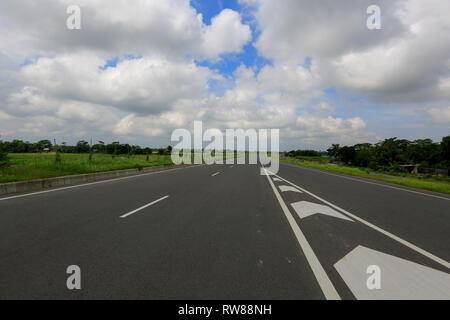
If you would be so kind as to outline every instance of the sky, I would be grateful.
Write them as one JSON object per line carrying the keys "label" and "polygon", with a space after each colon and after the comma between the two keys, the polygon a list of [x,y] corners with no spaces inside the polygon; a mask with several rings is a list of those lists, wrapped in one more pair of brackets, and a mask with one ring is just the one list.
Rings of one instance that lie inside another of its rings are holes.
{"label": "sky", "polygon": [[[450,0],[278,0],[39,0],[1,0],[0,5],[0,133],[2,140],[21,139],[31,141],[46,139],[75,143],[79,140],[129,143],[155,147],[169,145],[172,132],[179,128],[193,129],[193,121],[203,121],[204,128],[280,129],[280,150],[301,149],[326,149],[332,144],[375,143],[390,136],[408,139],[431,138],[438,142],[450,132]],[[69,5],[78,5],[81,10],[81,30],[69,30],[66,25]],[[381,8],[381,29],[369,30],[367,8],[374,3]]]}

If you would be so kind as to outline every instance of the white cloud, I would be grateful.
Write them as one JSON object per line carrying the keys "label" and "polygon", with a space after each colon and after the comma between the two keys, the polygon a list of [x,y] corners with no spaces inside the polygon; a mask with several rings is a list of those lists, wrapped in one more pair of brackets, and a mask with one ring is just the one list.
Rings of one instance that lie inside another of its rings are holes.
{"label": "white cloud", "polygon": [[318,115],[322,115],[333,114],[334,112],[334,107],[329,104],[330,103],[324,102],[322,102],[312,107],[313,113],[313,114]]}
{"label": "white cloud", "polygon": [[306,57],[311,57],[316,67],[313,71],[323,80],[322,87],[332,86],[341,89],[346,89],[358,95],[364,94],[375,102],[386,104],[404,104],[444,99],[449,100],[447,85],[450,78],[450,36],[448,38],[450,2],[443,0],[394,0],[378,1],[382,14],[382,30],[369,31],[366,27],[366,9],[372,2],[368,0],[359,1],[345,0],[337,2],[333,0],[318,1],[300,0],[273,1],[267,0],[241,0],[252,6],[261,34],[255,45],[262,55],[273,60],[276,65],[283,63],[302,63]]}
{"label": "white cloud", "polygon": [[11,56],[24,56],[20,51],[25,51],[27,55],[34,54],[46,55],[57,53],[72,53],[78,51],[102,52],[111,55],[120,55],[126,53],[140,55],[155,54],[173,58],[195,57],[216,58],[223,53],[238,52],[252,37],[248,26],[242,24],[240,14],[227,8],[212,20],[212,26],[205,25],[201,14],[197,13],[188,0],[157,0],[135,1],[118,0],[113,2],[106,0],[80,0],[75,3],[81,7],[81,30],[67,30],[66,21],[69,16],[66,12],[67,6],[75,4],[69,0],[42,0],[35,2],[24,0],[9,0],[0,2],[0,19],[5,22],[0,26],[0,40],[13,45],[3,49]]}
{"label": "white cloud", "polygon": [[36,88],[48,95],[61,99],[69,99],[83,101],[95,104],[115,107],[120,110],[145,114],[159,113],[172,107],[179,99],[198,98],[208,90],[208,79],[215,76],[209,69],[197,66],[191,62],[172,62],[163,57],[146,57],[130,60],[125,59],[117,63],[117,67],[112,67],[105,70],[99,68],[107,63],[94,54],[74,54],[72,55],[61,55],[55,58],[40,58],[33,64],[28,65],[22,68],[19,74],[21,80],[29,87]]}
{"label": "white cloud", "polygon": [[286,0],[282,1],[260,0],[241,0],[242,3],[248,3],[254,8],[254,12],[261,34],[256,42],[256,46],[262,55],[277,62],[293,61],[301,64],[306,57],[331,57],[340,55],[351,50],[358,50],[371,47],[390,38],[394,37],[402,31],[403,27],[398,20],[391,15],[396,6],[396,1],[388,0],[381,0],[376,3],[383,8],[383,32],[370,32],[366,26],[367,15],[365,9],[374,2],[367,0],[358,1],[348,0],[342,0],[338,3],[334,0],[313,1],[309,0]]}
{"label": "white cloud", "polygon": [[[16,136],[36,136],[65,134],[79,136],[83,134],[121,136],[132,135],[141,137],[168,135],[170,129],[177,126],[188,126],[187,121],[202,117],[206,112],[207,106],[199,107],[209,94],[209,79],[222,80],[221,76],[207,68],[198,66],[193,60],[211,59],[217,61],[224,54],[239,52],[252,38],[250,27],[242,23],[241,14],[229,9],[223,10],[206,25],[202,16],[190,4],[190,0],[164,0],[131,1],[83,0],[77,1],[82,13],[82,29],[75,31],[66,29],[67,7],[75,3],[68,0],[30,2],[25,0],[0,1],[0,65],[4,71],[0,76],[0,90],[2,133],[7,132]],[[120,56],[116,66],[104,68],[108,60]],[[9,118],[10,123],[2,123]],[[130,55],[138,58],[129,59]]]}
{"label": "white cloud", "polygon": [[208,124],[221,128],[277,128],[281,130],[281,136],[284,141],[284,147],[291,143],[292,145],[307,144],[318,146],[325,146],[332,141],[338,143],[348,143],[362,141],[375,142],[377,139],[376,135],[366,130],[366,123],[359,117],[347,118],[333,117],[334,107],[326,102],[320,102],[312,107],[312,114],[305,111],[301,112],[301,106],[313,98],[322,98],[321,94],[315,91],[315,81],[309,71],[300,66],[294,67],[265,67],[258,75],[251,69],[241,66],[235,73],[236,80],[235,87],[227,91],[223,97],[215,97],[207,102],[209,107],[205,116]]}
{"label": "white cloud", "polygon": [[[88,135],[100,136],[109,141],[119,138],[131,141],[145,141],[147,137],[167,139],[174,128],[191,128],[193,120],[203,120],[207,127],[280,128],[285,143],[321,146],[337,143],[375,142],[379,137],[368,130],[373,119],[364,117],[364,107],[355,108],[352,115],[343,117],[341,111],[350,106],[328,99],[323,90],[330,87],[359,96],[364,95],[373,102],[395,107],[403,113],[400,117],[421,116],[432,125],[449,123],[448,107],[450,100],[450,39],[448,35],[450,2],[435,0],[380,0],[383,30],[369,31],[366,27],[366,8],[372,1],[328,0],[319,1],[295,0],[240,0],[251,7],[243,12],[253,14],[259,32],[254,44],[260,54],[272,63],[261,67],[241,65],[230,78],[194,62],[205,59],[216,62],[226,58],[225,54],[240,52],[252,39],[251,28],[243,23],[241,13],[228,9],[223,10],[206,25],[201,15],[185,0],[112,1],[102,0],[78,0],[82,10],[82,31],[68,31],[65,25],[69,0],[43,0],[36,2],[21,0],[5,0],[0,3],[0,102],[1,133],[28,137],[59,136],[84,138]],[[213,79],[228,88],[222,96],[217,96],[209,85]],[[113,57],[120,57],[116,67],[101,68]],[[311,63],[304,65],[309,56]]]}
{"label": "white cloud", "polygon": [[432,108],[428,110],[428,112],[432,118],[433,122],[438,123],[445,123],[450,124],[450,105],[449,107],[439,108]]}
{"label": "white cloud", "polygon": [[217,16],[212,19],[210,26],[207,26],[203,36],[203,52],[205,56],[214,58],[224,53],[240,52],[245,44],[251,40],[252,36],[250,27],[241,23],[241,15],[235,11],[229,9],[225,9]]}

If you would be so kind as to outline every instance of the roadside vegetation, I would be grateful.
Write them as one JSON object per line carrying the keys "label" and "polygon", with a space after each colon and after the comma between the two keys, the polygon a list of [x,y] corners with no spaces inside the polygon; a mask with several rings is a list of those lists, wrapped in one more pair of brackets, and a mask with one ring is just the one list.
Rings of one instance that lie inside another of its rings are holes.
{"label": "roadside vegetation", "polygon": [[144,155],[121,155],[113,156],[106,154],[73,154],[55,153],[25,154],[9,154],[9,165],[0,169],[0,183],[46,178],[80,174],[146,167],[154,166],[171,165],[172,163],[170,156],[153,154],[148,156]]}
{"label": "roadside vegetation", "polygon": [[8,155],[4,147],[4,145],[2,141],[0,141],[0,170],[4,168],[9,165],[9,160]]}
{"label": "roadside vegetation", "polygon": [[303,161],[291,158],[282,158],[281,161],[283,162],[326,171],[371,179],[386,182],[392,183],[409,187],[450,194],[450,179],[447,177],[420,175],[414,175],[403,173],[385,173],[378,171],[374,171],[367,168],[361,168],[342,165],[319,163],[320,162]]}
{"label": "roadside vegetation", "polygon": [[281,161],[316,169],[366,178],[421,189],[450,194],[450,180],[448,176],[450,167],[450,136],[446,136],[438,144],[429,139],[412,141],[404,140],[399,140],[395,138],[385,140],[374,145],[370,144],[362,144],[342,147],[336,144],[329,148],[327,152],[322,152],[303,150],[292,151],[284,153]]}
{"label": "roadside vegetation", "polygon": [[[44,140],[34,143],[26,142],[19,140],[14,140],[10,142],[0,142],[0,183],[12,182],[55,177],[91,173],[156,166],[173,165],[171,157],[172,147],[154,149],[115,142],[107,144],[101,141],[92,146],[86,141],[82,140],[73,146],[68,146],[65,142],[55,146],[48,140]],[[203,152],[191,150],[191,160],[194,164],[194,157]],[[233,157],[238,157],[235,151]],[[215,156],[214,150],[211,156]],[[226,152],[223,157],[226,159]]]}

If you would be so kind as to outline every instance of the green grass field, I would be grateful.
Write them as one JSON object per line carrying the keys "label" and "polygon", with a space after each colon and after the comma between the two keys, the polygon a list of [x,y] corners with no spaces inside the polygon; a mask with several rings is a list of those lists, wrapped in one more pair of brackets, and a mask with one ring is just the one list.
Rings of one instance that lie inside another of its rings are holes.
{"label": "green grass field", "polygon": [[291,159],[280,160],[283,162],[302,166],[332,172],[344,174],[392,183],[409,187],[450,194],[450,178],[446,178],[406,175],[393,176],[392,174],[376,172],[366,168],[361,168],[338,165],[325,164],[307,161],[303,162],[295,161]]}
{"label": "green grass field", "polygon": [[43,154],[9,154],[10,165],[4,169],[0,169],[0,183],[46,178],[89,173],[109,171],[134,168],[155,166],[168,165],[172,164],[170,156],[151,155],[148,162],[145,155],[133,156],[129,158],[126,156],[116,156],[114,159],[111,155],[101,154],[93,154],[92,161],[89,161],[89,154],[61,154],[61,163],[55,163],[55,153]]}
{"label": "green grass field", "polygon": [[9,166],[0,170],[0,183],[12,182],[55,177],[82,174],[136,168],[167,165],[173,165],[170,155],[154,155],[149,156],[149,162],[146,155],[135,155],[129,157],[125,155],[117,156],[113,158],[112,155],[102,154],[93,154],[92,161],[89,161],[89,154],[60,154],[61,158],[61,163],[55,163],[56,153],[50,153],[30,154],[9,154]]}

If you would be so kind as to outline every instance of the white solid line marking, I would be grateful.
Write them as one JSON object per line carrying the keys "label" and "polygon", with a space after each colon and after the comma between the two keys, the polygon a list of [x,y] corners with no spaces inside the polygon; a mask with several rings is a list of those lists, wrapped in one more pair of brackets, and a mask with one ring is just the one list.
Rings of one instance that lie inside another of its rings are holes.
{"label": "white solid line marking", "polygon": [[[318,169],[313,169],[301,166],[296,166],[310,171],[311,171],[325,174],[342,178],[363,183],[375,185],[393,189],[412,193],[427,196],[445,200],[450,201],[450,198],[429,194],[417,191],[402,188],[374,182],[368,181],[363,180],[355,178],[345,176],[323,171]],[[296,165],[292,165],[290,166],[294,166]]]}
{"label": "white solid line marking", "polygon": [[121,216],[119,217],[121,218],[125,218],[138,212],[159,202],[160,202],[168,198],[170,196],[166,196],[164,197],[163,197],[146,205],[139,208]]}
{"label": "white solid line marking", "polygon": [[274,184],[268,175],[266,175],[271,186],[274,192],[276,197],[279,202],[286,217],[309,264],[316,278],[321,289],[327,300],[341,300],[340,296],[334,287],[331,281],[323,268],[303,233],[293,217],[284,201],[280,195]]}
{"label": "white solid line marking", "polygon": [[65,187],[58,188],[42,191],[13,196],[2,198],[0,198],[0,201],[2,201],[19,198],[36,195],[59,191],[77,188],[93,185],[111,182],[116,181],[141,177],[149,175],[166,173],[167,172],[171,172],[179,170],[187,169],[202,166],[200,165],[193,166],[181,168],[177,168],[166,170],[160,171],[141,174],[130,176],[118,178],[104,180],[90,183],[76,185]]}
{"label": "white solid line marking", "polygon": [[327,201],[300,187],[277,175],[274,175],[279,178],[295,187],[296,187],[315,198],[332,207],[340,211],[346,215],[356,220],[377,231],[400,243],[413,250],[417,252],[450,269],[450,263],[434,255],[395,235],[378,227],[363,219]]}
{"label": "white solid line marking", "polygon": [[220,174],[220,172],[216,172],[218,173],[215,173],[211,176],[214,177]]}

